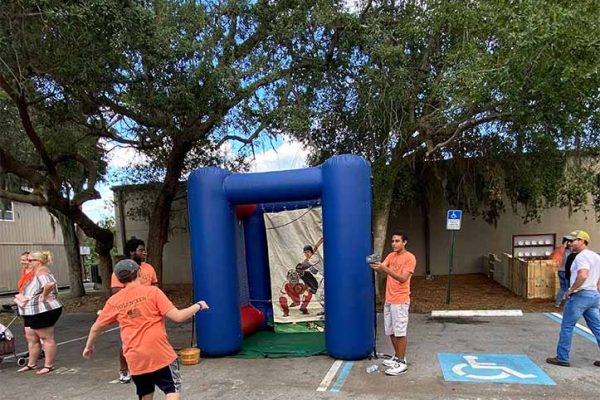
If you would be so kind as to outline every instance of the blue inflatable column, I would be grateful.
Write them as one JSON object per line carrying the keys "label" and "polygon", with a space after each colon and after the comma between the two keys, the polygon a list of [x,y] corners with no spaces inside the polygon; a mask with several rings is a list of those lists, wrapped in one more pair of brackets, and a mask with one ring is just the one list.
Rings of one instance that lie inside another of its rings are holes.
{"label": "blue inflatable column", "polygon": [[244,221],[244,227],[246,263],[248,274],[248,282],[251,304],[262,312],[265,317],[265,322],[261,327],[263,330],[268,328],[268,322],[273,320],[273,309],[271,305],[271,291],[267,241],[263,213],[261,209],[257,208],[252,215]]}
{"label": "blue inflatable column", "polygon": [[374,306],[374,288],[371,269],[366,262],[366,256],[370,254],[371,246],[371,186],[370,167],[366,160],[356,156],[345,155],[334,157],[325,162],[322,167],[323,178],[322,207],[323,213],[324,241],[326,344],[329,355],[339,359],[354,360],[368,357],[374,349],[374,328],[373,324]]}
{"label": "blue inflatable column", "polygon": [[243,338],[241,328],[238,281],[234,248],[235,240],[234,209],[226,198],[223,187],[224,180],[230,173],[221,169],[210,167],[194,171],[188,181],[188,203],[192,261],[192,269],[195,301],[205,299],[211,308],[207,311],[198,313],[196,321],[197,343],[204,356],[224,356],[237,353],[241,348]]}

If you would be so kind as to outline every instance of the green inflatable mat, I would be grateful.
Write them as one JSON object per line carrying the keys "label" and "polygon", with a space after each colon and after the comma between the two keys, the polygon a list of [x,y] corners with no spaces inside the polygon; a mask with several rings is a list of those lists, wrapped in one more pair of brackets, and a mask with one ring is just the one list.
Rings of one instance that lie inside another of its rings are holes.
{"label": "green inflatable mat", "polygon": [[299,357],[306,357],[320,355],[326,355],[325,341],[325,337],[324,333],[277,333],[270,331],[260,331],[250,335],[245,338],[241,351],[233,357],[238,358],[243,358],[247,359],[254,358],[276,358]]}

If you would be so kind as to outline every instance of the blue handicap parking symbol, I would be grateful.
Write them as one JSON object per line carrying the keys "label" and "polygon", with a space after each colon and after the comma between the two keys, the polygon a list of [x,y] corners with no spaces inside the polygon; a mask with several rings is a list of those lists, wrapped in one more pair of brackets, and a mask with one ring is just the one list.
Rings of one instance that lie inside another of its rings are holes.
{"label": "blue handicap parking symbol", "polygon": [[439,353],[438,357],[445,381],[500,383],[524,384],[547,385],[557,385],[550,377],[525,355],[497,354],[471,354]]}
{"label": "blue handicap parking symbol", "polygon": [[462,210],[448,210],[447,213],[447,219],[452,220],[458,220],[462,219]]}

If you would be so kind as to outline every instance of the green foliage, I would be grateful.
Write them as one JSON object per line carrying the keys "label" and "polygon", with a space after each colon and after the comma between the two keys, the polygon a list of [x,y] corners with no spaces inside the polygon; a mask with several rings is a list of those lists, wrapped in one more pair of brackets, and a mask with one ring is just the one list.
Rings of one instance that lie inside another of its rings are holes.
{"label": "green foliage", "polygon": [[[65,197],[71,199],[76,195],[103,180],[106,172],[106,164],[103,151],[98,142],[98,138],[89,135],[89,131],[73,121],[73,115],[61,109],[64,105],[63,100],[48,98],[42,103],[30,105],[28,109],[32,122],[33,127],[42,145],[50,155],[53,165],[56,170],[56,176],[60,178],[57,184],[59,188],[58,193]],[[44,166],[39,153],[25,131],[18,111],[12,101],[0,98],[0,118],[2,122],[0,128],[3,133],[0,138],[0,147],[20,162],[37,170],[44,170],[48,166]],[[39,187],[13,173],[2,173],[0,179],[4,183],[0,186],[7,190],[19,193],[25,187],[42,192],[46,189]]]}
{"label": "green foliage", "polygon": [[[147,157],[149,161],[128,172],[125,183],[161,182],[160,193],[151,209],[149,256],[160,271],[160,252],[167,237],[168,215],[179,181],[192,169],[204,165],[216,165],[243,169],[245,164],[242,158],[228,157],[219,148],[226,142],[235,141],[251,147],[258,138],[282,133],[282,116],[289,112],[297,127],[309,125],[301,120],[309,104],[301,101],[312,96],[311,84],[336,60],[334,34],[340,0],[303,1],[233,0],[229,1],[61,0],[20,0],[0,3],[0,85],[6,94],[38,118],[34,125],[40,135],[56,130],[61,132],[45,143],[47,153],[77,150],[78,162],[73,163],[70,156],[60,163],[66,175],[87,166],[88,180],[70,180],[63,190],[68,191],[84,186],[92,196],[95,182],[89,171],[92,165],[97,167],[97,179],[103,179],[105,150],[115,145],[132,147]],[[83,130],[84,137],[75,136]]]}
{"label": "green foliage", "polygon": [[569,3],[545,0],[510,0],[466,2],[461,0],[368,1],[369,7],[354,14],[342,11],[342,2],[334,0],[294,1],[220,1],[20,0],[0,3],[0,76],[7,82],[0,93],[0,128],[17,132],[14,140],[1,141],[30,165],[40,161],[19,126],[21,116],[8,91],[24,95],[34,123],[49,153],[62,158],[58,165],[63,193],[78,193],[94,184],[90,171],[105,179],[105,147],[117,144],[134,147],[149,159],[118,183],[161,182],[170,199],[177,181],[199,165],[217,165],[244,170],[243,158],[227,158],[219,146],[230,140],[243,143],[241,156],[249,153],[255,140],[290,132],[314,149],[310,162],[317,163],[332,155],[342,153],[360,154],[372,162],[376,207],[385,207],[391,195],[399,202],[419,202],[438,185],[451,203],[496,222],[508,203],[520,209],[526,219],[538,218],[540,208],[556,204],[575,208],[583,206],[593,174],[576,173],[572,165],[594,162],[600,139],[598,132],[600,4],[592,0]]}
{"label": "green foliage", "polygon": [[[597,162],[600,134],[598,126],[600,75],[599,71],[600,3],[590,0],[573,3],[539,0],[511,0],[466,2],[460,0],[398,1],[373,1],[368,9],[345,20],[344,39],[340,41],[340,52],[348,58],[333,69],[315,90],[318,94],[311,106],[311,125],[296,135],[315,148],[310,161],[317,162],[333,154],[350,153],[365,156],[373,165],[375,195],[402,201],[420,201],[438,185],[452,206],[460,206],[494,224],[505,210],[507,202],[527,220],[539,218],[540,209],[552,205],[579,207],[584,206],[594,173],[573,172],[573,164]],[[393,176],[399,178],[390,185]]]}

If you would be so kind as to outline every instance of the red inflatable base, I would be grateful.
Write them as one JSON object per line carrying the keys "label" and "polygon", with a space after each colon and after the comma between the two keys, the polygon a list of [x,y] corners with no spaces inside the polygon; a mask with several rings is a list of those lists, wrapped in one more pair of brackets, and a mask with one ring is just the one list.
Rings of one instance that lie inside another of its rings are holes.
{"label": "red inflatable base", "polygon": [[258,330],[260,326],[264,323],[265,319],[264,315],[261,311],[250,305],[246,305],[241,308],[241,318],[242,332],[244,336],[250,333],[252,333]]}

